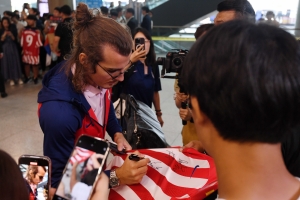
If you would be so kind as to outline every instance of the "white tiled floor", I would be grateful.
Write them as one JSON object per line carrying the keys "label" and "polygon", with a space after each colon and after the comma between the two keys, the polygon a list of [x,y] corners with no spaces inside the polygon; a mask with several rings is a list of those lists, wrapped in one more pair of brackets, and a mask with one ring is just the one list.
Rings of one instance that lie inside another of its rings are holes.
{"label": "white tiled floor", "polygon": [[[0,98],[0,148],[8,152],[16,160],[23,154],[43,155],[43,134],[39,125],[37,113],[37,95],[40,89],[42,88],[41,81],[35,86],[32,81],[27,84],[11,86],[6,83],[6,89],[9,97],[4,98]],[[174,79],[161,79],[163,89],[160,93],[161,101],[161,107],[163,114],[163,119],[165,123],[163,129],[167,142],[174,147],[182,144],[181,131],[182,126],[181,124],[181,120],[178,115],[178,110],[175,106],[173,98],[174,88],[173,90]]]}

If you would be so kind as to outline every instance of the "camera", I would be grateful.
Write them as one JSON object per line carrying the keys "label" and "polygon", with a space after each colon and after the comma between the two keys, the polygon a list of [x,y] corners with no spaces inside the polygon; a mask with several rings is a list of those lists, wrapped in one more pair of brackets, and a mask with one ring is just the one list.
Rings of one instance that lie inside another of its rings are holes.
{"label": "camera", "polygon": [[173,49],[176,51],[172,52],[168,52],[166,56],[166,58],[162,57],[158,57],[157,60],[157,64],[163,66],[161,73],[162,77],[164,77],[165,73],[172,73],[170,72],[180,73],[181,70],[183,66],[185,58],[188,52],[188,50],[177,49]]}

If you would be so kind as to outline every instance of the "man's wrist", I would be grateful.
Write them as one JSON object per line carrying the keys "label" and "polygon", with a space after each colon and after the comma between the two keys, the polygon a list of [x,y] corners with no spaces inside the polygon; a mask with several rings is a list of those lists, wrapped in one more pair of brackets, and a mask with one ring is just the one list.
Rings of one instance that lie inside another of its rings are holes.
{"label": "man's wrist", "polygon": [[111,188],[118,187],[120,185],[120,181],[117,175],[117,169],[112,169],[110,173],[109,184]]}

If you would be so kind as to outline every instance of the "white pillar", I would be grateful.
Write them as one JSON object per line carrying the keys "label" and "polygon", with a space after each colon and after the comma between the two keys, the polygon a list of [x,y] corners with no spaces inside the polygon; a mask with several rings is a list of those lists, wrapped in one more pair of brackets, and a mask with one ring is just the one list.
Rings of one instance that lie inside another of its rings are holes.
{"label": "white pillar", "polygon": [[0,3],[0,14],[2,18],[3,16],[3,12],[7,10],[10,11],[12,10],[11,1],[12,0],[1,0]]}

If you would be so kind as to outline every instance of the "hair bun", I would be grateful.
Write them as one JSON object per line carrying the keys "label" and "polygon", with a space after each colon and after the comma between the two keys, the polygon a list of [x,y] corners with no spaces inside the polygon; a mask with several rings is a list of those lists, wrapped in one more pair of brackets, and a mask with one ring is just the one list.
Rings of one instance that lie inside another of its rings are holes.
{"label": "hair bun", "polygon": [[91,22],[93,18],[93,15],[89,10],[87,5],[83,3],[79,3],[77,7],[76,14],[76,19],[74,24],[74,28],[77,30],[83,28],[87,26],[89,22]]}

